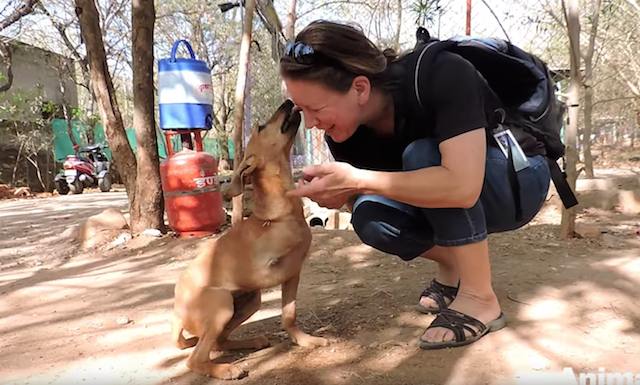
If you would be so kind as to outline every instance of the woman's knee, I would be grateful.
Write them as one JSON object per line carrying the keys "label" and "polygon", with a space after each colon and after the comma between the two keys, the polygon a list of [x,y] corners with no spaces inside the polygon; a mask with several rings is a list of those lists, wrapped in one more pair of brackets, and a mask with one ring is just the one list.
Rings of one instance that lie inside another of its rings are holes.
{"label": "woman's knee", "polygon": [[403,162],[403,170],[414,170],[429,167],[441,165],[441,155],[437,141],[430,139],[419,139],[409,144],[404,151],[402,156]]}
{"label": "woman's knee", "polygon": [[361,197],[354,205],[351,221],[354,230],[362,242],[375,248],[379,249],[392,238],[392,229],[386,228],[381,220],[381,204],[373,200],[363,199]]}
{"label": "woman's knee", "polygon": [[404,260],[411,260],[433,246],[431,239],[426,233],[424,237],[411,236],[413,219],[409,208],[397,202],[388,200],[384,198],[375,196],[363,196],[358,199],[354,205],[351,222],[356,233],[362,242],[378,250],[398,256]]}

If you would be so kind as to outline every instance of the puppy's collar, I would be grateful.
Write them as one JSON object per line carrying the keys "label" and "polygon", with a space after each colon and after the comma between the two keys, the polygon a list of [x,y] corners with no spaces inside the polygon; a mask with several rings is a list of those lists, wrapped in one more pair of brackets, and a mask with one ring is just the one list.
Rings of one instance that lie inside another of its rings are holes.
{"label": "puppy's collar", "polygon": [[262,227],[268,227],[272,225],[272,223],[281,221],[282,220],[287,217],[288,213],[274,218],[262,218],[254,215],[254,219],[255,218],[261,222],[262,222]]}

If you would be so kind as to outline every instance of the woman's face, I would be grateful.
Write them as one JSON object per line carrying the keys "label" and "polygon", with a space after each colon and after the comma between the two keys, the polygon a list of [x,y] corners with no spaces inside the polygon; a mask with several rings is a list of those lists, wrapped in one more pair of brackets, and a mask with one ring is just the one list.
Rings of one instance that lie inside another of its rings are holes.
{"label": "woman's face", "polygon": [[364,98],[360,88],[355,85],[355,81],[345,94],[331,89],[317,82],[305,80],[296,80],[285,78],[284,81],[290,98],[303,112],[306,127],[311,128],[315,127],[324,131],[335,142],[343,142],[351,137],[361,123],[360,118],[363,104],[368,98],[368,91]]}

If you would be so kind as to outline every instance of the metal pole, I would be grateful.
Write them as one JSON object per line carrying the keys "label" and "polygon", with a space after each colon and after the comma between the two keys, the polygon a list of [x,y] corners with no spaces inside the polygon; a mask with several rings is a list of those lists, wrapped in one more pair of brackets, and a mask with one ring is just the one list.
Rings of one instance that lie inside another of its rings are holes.
{"label": "metal pole", "polygon": [[467,0],[466,5],[466,34],[467,36],[471,35],[471,25],[472,5],[472,0]]}
{"label": "metal pole", "polygon": [[164,134],[165,136],[166,144],[167,158],[173,155],[174,153],[174,151],[172,141],[171,139],[172,135],[170,132],[165,131]]}

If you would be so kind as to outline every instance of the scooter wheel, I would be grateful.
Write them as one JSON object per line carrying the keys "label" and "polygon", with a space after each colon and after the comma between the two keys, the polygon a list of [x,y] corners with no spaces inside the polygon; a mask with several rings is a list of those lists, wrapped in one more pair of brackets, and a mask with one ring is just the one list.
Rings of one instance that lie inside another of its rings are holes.
{"label": "scooter wheel", "polygon": [[72,194],[82,194],[84,187],[83,183],[77,178],[73,183],[69,184],[69,188]]}
{"label": "scooter wheel", "polygon": [[69,193],[70,189],[68,184],[63,180],[59,180],[55,182],[55,188],[59,195],[66,195]]}
{"label": "scooter wheel", "polygon": [[102,192],[106,192],[110,191],[112,183],[111,179],[110,174],[106,173],[103,177],[98,179],[98,185],[101,191]]}

